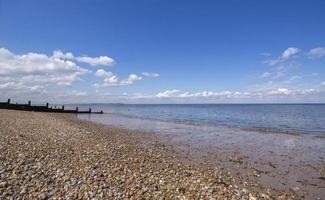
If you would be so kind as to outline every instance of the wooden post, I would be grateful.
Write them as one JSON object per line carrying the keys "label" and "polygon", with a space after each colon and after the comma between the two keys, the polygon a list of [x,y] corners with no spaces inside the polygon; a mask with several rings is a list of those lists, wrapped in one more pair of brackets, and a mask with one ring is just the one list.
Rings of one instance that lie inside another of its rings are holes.
{"label": "wooden post", "polygon": [[31,106],[31,101],[29,99],[28,103],[28,106]]}
{"label": "wooden post", "polygon": [[46,107],[49,108],[49,103],[46,103]]}
{"label": "wooden post", "polygon": [[10,100],[9,98],[7,103],[10,104]]}
{"label": "wooden post", "polygon": [[76,107],[76,112],[78,112],[78,107]]}
{"label": "wooden post", "polygon": [[62,105],[62,110],[64,110],[64,105]]}
{"label": "wooden post", "polygon": [[89,113],[91,113],[91,108],[89,108]]}

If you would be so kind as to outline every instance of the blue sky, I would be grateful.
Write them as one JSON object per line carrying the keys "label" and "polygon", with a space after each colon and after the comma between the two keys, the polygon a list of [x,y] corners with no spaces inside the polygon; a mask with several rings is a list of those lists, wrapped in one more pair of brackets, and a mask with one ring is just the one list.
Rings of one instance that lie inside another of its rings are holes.
{"label": "blue sky", "polygon": [[0,84],[1,100],[9,97],[22,102],[29,98],[39,101],[81,102],[179,103],[186,102],[198,103],[259,102],[325,102],[325,1],[186,1],[150,0],[128,1],[52,0],[34,1],[0,0]]}

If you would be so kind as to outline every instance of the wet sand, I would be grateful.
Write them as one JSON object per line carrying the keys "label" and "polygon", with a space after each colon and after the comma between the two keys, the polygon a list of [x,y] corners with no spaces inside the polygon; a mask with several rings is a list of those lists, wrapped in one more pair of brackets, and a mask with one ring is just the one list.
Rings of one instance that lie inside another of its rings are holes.
{"label": "wet sand", "polygon": [[[154,134],[106,126],[77,119],[75,115],[63,114],[0,110],[0,199],[102,199],[252,199],[321,199],[324,195],[324,148],[317,146],[308,151],[304,148],[289,148],[296,141],[290,137],[288,141],[283,139],[290,136],[281,134],[278,140],[268,134],[256,133],[259,140],[248,141],[244,138],[253,138],[243,135],[237,140],[247,141],[239,146],[224,135],[214,134],[214,137],[223,143],[214,142],[208,134],[196,135]],[[286,154],[282,154],[284,149],[271,153],[267,146],[271,146],[283,140],[289,146]],[[315,156],[309,159],[310,153],[316,150]],[[325,139],[317,138],[318,142]],[[286,170],[288,174],[281,174]]]}

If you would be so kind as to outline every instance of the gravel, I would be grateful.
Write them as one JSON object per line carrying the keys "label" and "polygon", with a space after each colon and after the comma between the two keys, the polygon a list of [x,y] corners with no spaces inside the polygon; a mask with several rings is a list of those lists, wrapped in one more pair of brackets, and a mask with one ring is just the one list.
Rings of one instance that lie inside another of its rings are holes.
{"label": "gravel", "polygon": [[[19,111],[0,110],[0,199],[251,199],[286,199],[295,198],[290,194],[283,194],[274,196],[273,192],[257,193],[245,188],[224,169],[216,168],[203,170],[199,167],[181,162],[178,154],[172,147],[162,143],[152,134],[108,127],[94,123],[79,121],[74,115],[53,113],[42,113]],[[240,162],[240,158],[230,158],[235,162]]]}

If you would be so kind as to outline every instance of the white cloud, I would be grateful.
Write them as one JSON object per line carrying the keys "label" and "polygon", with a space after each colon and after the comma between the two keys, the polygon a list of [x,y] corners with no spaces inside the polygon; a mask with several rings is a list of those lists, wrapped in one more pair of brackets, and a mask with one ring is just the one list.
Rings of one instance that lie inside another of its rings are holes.
{"label": "white cloud", "polygon": [[286,60],[288,59],[299,52],[300,50],[298,48],[292,47],[287,48],[283,53],[282,52],[281,59]]}
{"label": "white cloud", "polygon": [[309,58],[320,58],[325,56],[325,48],[323,47],[319,47],[317,48],[311,49],[307,54]]}
{"label": "white cloud", "polygon": [[161,76],[157,73],[143,72],[142,71],[142,75],[148,77],[158,77]]}
{"label": "white cloud", "polygon": [[99,77],[108,78],[113,76],[113,73],[108,71],[105,71],[104,69],[100,69],[96,71],[95,74],[95,75]]}
{"label": "white cloud", "polygon": [[81,57],[76,57],[76,59],[77,61],[89,64],[92,66],[100,66],[98,65],[105,66],[111,66],[115,63],[114,59],[111,58],[106,56],[93,57],[83,56],[79,56]]}
{"label": "white cloud", "polygon": [[[134,103],[191,103],[236,103],[269,102],[307,102],[306,99],[312,100],[317,99],[319,100],[315,102],[324,101],[324,90],[309,88],[299,88],[277,87],[272,88],[265,88],[264,90],[252,92],[226,91],[222,91],[218,92],[214,91],[184,92],[176,89],[163,91],[155,95],[149,95],[138,93],[123,93],[119,94],[98,92],[100,93],[93,93],[90,95],[86,92],[74,90],[71,91],[67,90],[56,92],[50,91],[40,94],[25,91],[16,95],[13,93],[7,92],[0,96],[0,100],[4,100],[7,98],[15,99],[19,98],[24,100],[29,99],[35,100],[33,102],[40,101],[39,103],[50,102],[58,103],[63,102],[70,102],[74,103],[87,102],[97,103],[106,102],[119,103],[117,102]],[[39,101],[42,97],[45,100]],[[42,90],[36,86],[35,88]],[[34,89],[31,87],[30,91]]]}
{"label": "white cloud", "polygon": [[29,53],[21,55],[17,55],[4,48],[0,48],[0,75],[35,74],[59,73],[75,73],[73,72],[84,73],[88,71],[88,70],[80,67],[71,61],[68,61],[53,57],[49,57],[45,54],[35,53]]}
{"label": "white cloud", "polygon": [[218,100],[238,100],[251,99],[249,100],[258,99],[267,99],[271,96],[276,97],[287,96],[294,97],[304,95],[316,94],[319,91],[311,88],[307,89],[300,88],[292,89],[281,87],[277,88],[265,89],[261,91],[251,92],[244,92],[234,91],[236,92],[229,91],[225,91],[217,92],[211,91],[193,92],[195,93],[187,92],[182,92],[176,89],[171,90],[167,90],[159,93],[150,98],[158,98],[179,99],[184,99],[204,101],[207,100],[211,101]]}
{"label": "white cloud", "polygon": [[181,93],[181,91],[176,89],[172,89],[174,90],[167,90],[159,93],[154,97],[165,98],[246,98],[251,94],[247,92],[240,92],[222,91],[220,92],[206,91],[192,93],[190,92],[185,92]]}
{"label": "white cloud", "polygon": [[[0,84],[3,85],[8,84],[8,82],[14,83],[16,85],[11,89],[28,89],[34,85],[41,84],[71,85],[73,82],[82,80],[80,76],[85,74],[90,71],[79,66],[75,63],[71,61],[61,59],[62,55],[58,55],[61,53],[56,51],[52,56],[47,56],[46,54],[38,53],[28,53],[19,55],[15,54],[4,48],[0,48]],[[71,56],[68,53],[67,57]],[[37,90],[33,87],[35,92]],[[17,87],[19,86],[25,86],[23,87]]]}
{"label": "white cloud", "polygon": [[176,89],[171,89],[173,90],[167,90],[163,92],[158,93],[156,96],[157,97],[170,97],[174,95],[180,91]]}
{"label": "white cloud", "polygon": [[[136,101],[141,103],[146,99],[148,103],[159,102],[163,103],[168,102],[186,103],[191,102],[222,102],[226,103],[231,102],[255,102],[259,100],[264,101],[280,99],[284,100],[301,98],[302,100],[306,99],[319,98],[322,103],[324,100],[324,92],[325,81],[318,83],[311,88],[305,88],[301,85],[294,87],[290,82],[309,76],[318,76],[316,72],[310,75],[293,76],[288,74],[290,69],[296,67],[296,62],[292,59],[300,50],[292,47],[285,50],[276,60],[277,65],[272,67],[261,75],[262,78],[272,78],[268,85],[260,84],[259,88],[254,90],[250,89],[246,91],[210,91],[206,90],[194,92],[182,91],[175,89],[158,92],[157,94],[142,94],[138,93],[130,94],[119,94],[103,95],[101,87],[123,86],[130,85],[146,77],[158,77],[159,73],[147,72],[142,72],[142,77],[136,74],[130,74],[124,78],[120,78],[112,72],[99,69],[91,73],[102,80],[102,82],[95,84],[97,92],[91,90],[86,92],[77,90],[70,90],[74,88],[74,83],[82,80],[83,75],[90,74],[89,70],[78,65],[83,62],[93,66],[103,65],[104,66],[111,66],[115,61],[104,58],[105,56],[96,57],[80,56],[75,56],[70,52],[54,51],[52,55],[40,53],[34,53],[16,54],[4,48],[0,48],[0,98],[15,98],[40,100],[42,102],[47,101],[58,102],[62,100],[62,102],[110,102],[113,98],[117,102],[123,102]],[[312,56],[321,57],[322,54],[320,50],[314,51],[310,50],[307,56]],[[284,76],[286,79],[276,82],[276,78]],[[66,87],[62,90],[63,86],[72,86]]]}
{"label": "white cloud", "polygon": [[311,88],[309,89],[295,89],[281,88],[277,88],[277,89],[269,91],[268,94],[275,95],[293,95],[291,96],[304,95],[314,93],[318,92],[317,91],[317,90]]}
{"label": "white cloud", "polygon": [[74,73],[70,74],[71,73],[64,74],[60,73],[62,74],[46,74],[26,75],[19,78],[13,78],[12,80],[19,82],[25,83],[26,84],[41,83],[45,84],[52,83],[56,84],[60,86],[69,86],[73,84],[73,83],[77,81],[82,81],[81,77],[79,76],[83,74]]}
{"label": "white cloud", "polygon": [[139,76],[135,74],[130,74],[128,78],[127,79],[119,80],[119,78],[111,72],[108,72],[103,69],[100,69],[95,72],[95,75],[98,77],[104,78],[103,83],[99,84],[97,83],[93,85],[96,87],[106,87],[121,86],[130,85],[134,83],[136,81],[142,80],[142,77]]}
{"label": "white cloud", "polygon": [[301,66],[301,64],[294,61],[288,61],[290,62],[280,63],[277,66],[273,66],[272,68],[265,72],[260,75],[261,78],[268,78],[277,79],[285,76],[289,74],[290,71],[300,66]]}
{"label": "white cloud", "polygon": [[92,66],[112,66],[114,63],[115,65],[115,60],[113,58],[106,56],[93,57],[85,56],[74,56],[71,52],[67,52],[65,53],[60,50],[55,50],[57,51],[54,51],[52,56],[53,58],[69,60],[73,61],[77,61],[79,62],[88,64]]}
{"label": "white cloud", "polygon": [[275,65],[285,61],[289,59],[295,55],[299,52],[300,52],[300,49],[294,47],[290,47],[283,51],[283,53],[278,58],[264,61],[264,63],[268,64],[269,65]]}
{"label": "white cloud", "polygon": [[[33,100],[34,102],[43,103],[47,101],[58,102],[77,100],[75,97],[80,97],[85,94],[81,92],[76,92],[72,93],[68,91],[66,87],[62,89],[63,86],[70,86],[77,81],[82,81],[81,76],[89,73],[90,71],[85,68],[81,67],[72,61],[65,58],[70,59],[73,55],[69,53],[64,53],[57,51],[53,52],[53,55],[48,56],[48,55],[41,53],[34,53],[16,54],[4,48],[0,48],[0,90],[1,98],[11,98],[23,102],[29,99]],[[63,91],[68,95],[63,98],[58,98]],[[68,97],[69,94],[72,97]]]}
{"label": "white cloud", "polygon": [[46,91],[43,86],[38,85],[28,86],[24,84],[21,82],[7,82],[5,83],[0,83],[0,90],[9,91],[25,91],[38,92],[42,92]]}
{"label": "white cloud", "polygon": [[[115,61],[111,58],[106,56],[93,57],[85,56],[75,56],[70,52],[63,52],[60,50],[53,51],[53,54],[49,56],[43,53],[35,53],[31,52],[23,54],[16,54],[4,48],[0,48],[0,87],[1,93],[15,94],[27,92],[43,92],[44,94],[48,91],[47,88],[54,93],[55,91],[59,91],[61,86],[70,86],[77,81],[82,81],[81,76],[91,72],[87,69],[80,66],[74,62],[77,61],[83,63],[87,63],[92,66],[102,65],[105,66],[109,66],[113,65]],[[119,81],[117,77],[113,75],[113,73],[102,70],[97,70],[95,74],[97,76],[105,78],[104,85],[126,85],[131,84],[135,81],[140,80],[142,78],[135,75],[131,75],[125,80]],[[11,92],[12,90],[16,92]],[[80,96],[76,94],[73,95]]]}
{"label": "white cloud", "polygon": [[120,83],[122,84],[120,85],[128,85],[133,84],[134,80],[135,81],[143,80],[141,79],[143,78],[135,74],[133,74],[129,75],[129,76],[126,80],[122,80]]}
{"label": "white cloud", "polygon": [[70,52],[65,53],[60,50],[56,50],[52,52],[54,53],[53,54],[52,57],[60,59],[67,59],[72,60],[74,59],[74,55]]}
{"label": "white cloud", "polygon": [[271,94],[283,94],[287,95],[291,94],[291,90],[290,92],[287,88],[277,88],[276,90],[272,90],[268,93]]}

